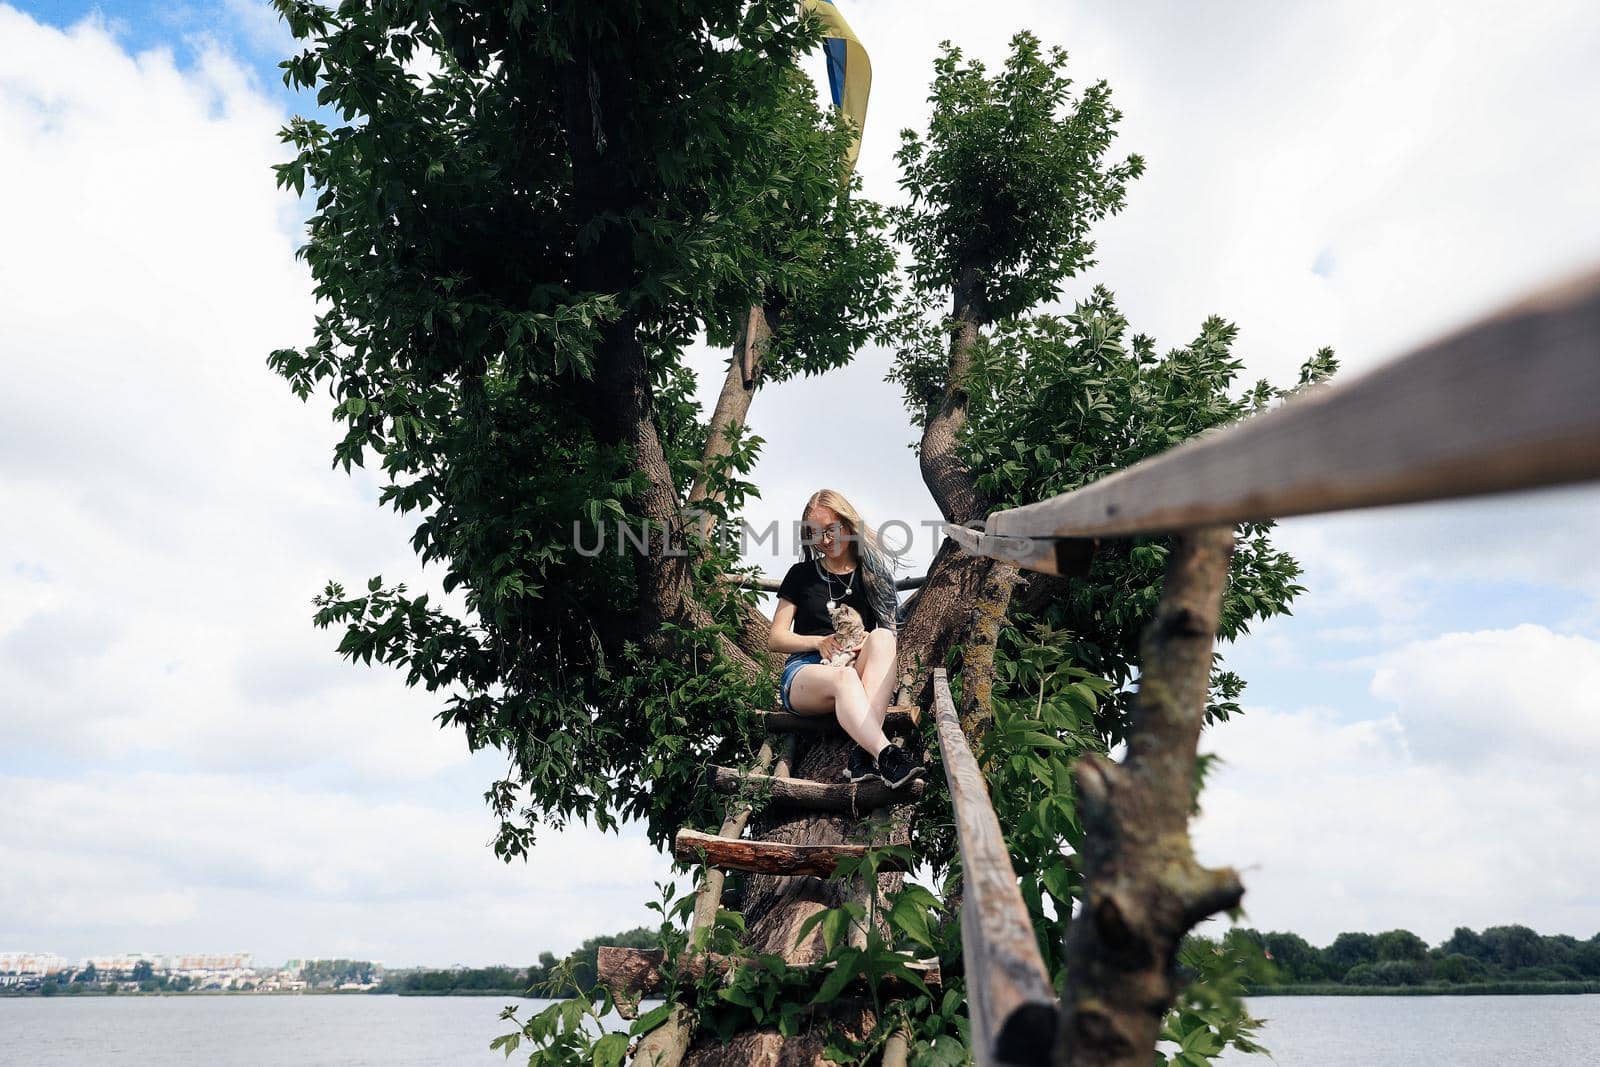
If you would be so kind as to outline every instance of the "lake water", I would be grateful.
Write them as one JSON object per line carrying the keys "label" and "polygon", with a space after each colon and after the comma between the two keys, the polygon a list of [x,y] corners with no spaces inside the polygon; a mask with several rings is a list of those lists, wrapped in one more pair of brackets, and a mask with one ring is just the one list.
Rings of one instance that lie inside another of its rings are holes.
{"label": "lake water", "polygon": [[[1561,996],[1318,997],[1251,998],[1248,1002],[1252,1014],[1267,1020],[1260,1037],[1278,1067],[1322,1067],[1329,1064],[1374,1067],[1561,1067],[1600,1064],[1600,995]],[[1220,1060],[1229,1067],[1272,1067],[1263,1056],[1235,1054]]]}
{"label": "lake water", "polygon": [[[507,1064],[504,1053],[488,1049],[492,1039],[516,1028],[498,1016],[507,1003],[519,1005],[518,1019],[526,1019],[549,1002],[492,997],[401,997],[392,995],[224,996],[185,996],[0,998],[0,1063],[44,1067],[114,1064],[120,1067],[432,1067],[439,1065]],[[525,1055],[509,1062],[526,1063]]]}
{"label": "lake water", "polygon": [[[35,1067],[72,1067],[107,1064],[122,1067],[425,1067],[507,1063],[488,1043],[512,1027],[497,1016],[508,1001],[493,997],[300,996],[113,997],[0,998],[0,1062]],[[1562,1067],[1600,1063],[1600,996],[1463,997],[1281,997],[1252,999],[1252,1012],[1269,1020],[1262,1037],[1275,1058],[1230,1055],[1222,1061],[1230,1067],[1437,1067]],[[523,1019],[545,1002],[517,1001]]]}

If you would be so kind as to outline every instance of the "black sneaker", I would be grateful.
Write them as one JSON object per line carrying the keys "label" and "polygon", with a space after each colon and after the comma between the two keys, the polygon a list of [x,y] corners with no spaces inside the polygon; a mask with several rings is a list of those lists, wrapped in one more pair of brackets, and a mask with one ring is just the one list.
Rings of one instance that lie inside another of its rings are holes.
{"label": "black sneaker", "polygon": [[840,773],[843,778],[852,783],[857,783],[872,778],[876,773],[876,762],[860,745],[854,745],[852,749],[847,765]]}
{"label": "black sneaker", "polygon": [[913,761],[910,755],[898,745],[891,743],[880,752],[877,759],[877,775],[890,789],[898,789],[913,780],[925,777],[925,767]]}

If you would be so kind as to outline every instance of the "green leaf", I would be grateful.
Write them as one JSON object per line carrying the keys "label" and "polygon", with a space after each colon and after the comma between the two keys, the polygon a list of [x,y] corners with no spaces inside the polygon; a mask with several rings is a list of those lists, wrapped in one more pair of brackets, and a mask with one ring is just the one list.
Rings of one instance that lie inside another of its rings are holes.
{"label": "green leaf", "polygon": [[826,1003],[836,999],[846,986],[860,974],[857,967],[862,955],[860,951],[855,949],[849,949],[837,956],[837,963],[820,985],[811,1000],[812,1003]]}
{"label": "green leaf", "polygon": [[848,931],[852,916],[846,908],[827,909],[822,920],[822,934],[826,951],[831,953],[836,945],[844,938]]}
{"label": "green leaf", "polygon": [[901,896],[891,908],[889,920],[892,927],[904,933],[920,944],[936,951],[937,947],[930,931],[927,906],[918,901]]}
{"label": "green leaf", "polygon": [[601,1037],[594,1046],[592,1063],[594,1067],[620,1067],[626,1054],[629,1042],[627,1034],[614,1032]]}
{"label": "green leaf", "polygon": [[661,1004],[635,1019],[630,1028],[629,1032],[634,1035],[641,1035],[655,1029],[667,1020],[671,1013],[673,1005],[669,1002]]}

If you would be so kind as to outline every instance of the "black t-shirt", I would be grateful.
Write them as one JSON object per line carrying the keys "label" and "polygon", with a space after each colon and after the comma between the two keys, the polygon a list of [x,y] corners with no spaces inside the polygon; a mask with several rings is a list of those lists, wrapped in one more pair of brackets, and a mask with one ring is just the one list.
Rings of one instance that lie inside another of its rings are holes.
{"label": "black t-shirt", "polygon": [[863,576],[858,565],[855,572],[843,574],[828,573],[827,579],[818,573],[819,563],[814,560],[802,560],[789,569],[780,585],[778,596],[796,604],[793,632],[800,635],[817,636],[831,634],[834,628],[827,610],[828,599],[839,599],[848,582],[852,585],[849,595],[843,597],[843,602],[855,608],[862,618],[864,628],[869,631],[878,627],[878,620],[868,600]]}

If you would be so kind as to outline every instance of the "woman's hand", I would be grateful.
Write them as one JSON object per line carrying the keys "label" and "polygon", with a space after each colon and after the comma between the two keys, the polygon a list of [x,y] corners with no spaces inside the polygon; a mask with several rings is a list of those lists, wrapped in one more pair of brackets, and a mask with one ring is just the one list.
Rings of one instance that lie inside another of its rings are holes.
{"label": "woman's hand", "polygon": [[[824,663],[830,662],[833,656],[844,650],[835,635],[831,634],[822,637],[816,649]],[[856,650],[848,650],[852,652]]]}

